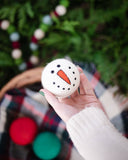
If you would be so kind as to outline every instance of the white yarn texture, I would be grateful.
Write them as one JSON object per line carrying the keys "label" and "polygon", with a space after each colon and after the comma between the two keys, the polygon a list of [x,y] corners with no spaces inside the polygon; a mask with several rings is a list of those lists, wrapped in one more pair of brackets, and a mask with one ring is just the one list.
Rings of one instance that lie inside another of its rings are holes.
{"label": "white yarn texture", "polygon": [[[41,79],[43,87],[45,88],[54,94],[58,97],[67,97],[69,96],[77,90],[79,86],[80,82],[80,76],[79,72],[77,68],[73,63],[68,60],[64,59],[56,59],[48,64],[44,69],[42,73],[42,75]],[[66,79],[67,80],[63,79],[63,75],[62,77],[58,75],[59,71],[62,73],[63,73],[66,75]],[[70,80],[70,84],[69,82]]]}

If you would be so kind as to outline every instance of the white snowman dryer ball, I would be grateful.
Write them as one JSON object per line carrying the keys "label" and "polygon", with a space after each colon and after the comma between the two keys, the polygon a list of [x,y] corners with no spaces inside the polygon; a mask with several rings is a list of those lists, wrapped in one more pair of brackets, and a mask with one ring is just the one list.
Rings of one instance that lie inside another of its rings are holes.
{"label": "white snowman dryer ball", "polygon": [[47,64],[42,73],[41,79],[43,87],[50,91],[51,92],[58,97],[60,97],[64,98],[69,96],[77,90],[79,86],[80,82],[80,76],[79,72],[77,68],[73,63],[68,60],[64,59],[57,59]]}

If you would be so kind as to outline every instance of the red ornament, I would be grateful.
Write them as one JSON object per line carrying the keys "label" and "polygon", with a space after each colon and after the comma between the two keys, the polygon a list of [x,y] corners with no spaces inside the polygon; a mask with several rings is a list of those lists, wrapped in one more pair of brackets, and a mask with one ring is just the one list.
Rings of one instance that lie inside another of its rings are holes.
{"label": "red ornament", "polygon": [[10,132],[10,136],[13,142],[19,145],[26,145],[32,143],[37,133],[37,125],[34,120],[30,119],[32,118],[25,117],[20,118],[16,119],[14,122],[13,121],[10,127],[9,134]]}
{"label": "red ornament", "polygon": [[16,42],[12,42],[12,46],[14,49],[19,48],[20,48],[20,44],[17,40]]}
{"label": "red ornament", "polygon": [[38,41],[35,36],[32,36],[31,41],[34,43],[38,43]]}

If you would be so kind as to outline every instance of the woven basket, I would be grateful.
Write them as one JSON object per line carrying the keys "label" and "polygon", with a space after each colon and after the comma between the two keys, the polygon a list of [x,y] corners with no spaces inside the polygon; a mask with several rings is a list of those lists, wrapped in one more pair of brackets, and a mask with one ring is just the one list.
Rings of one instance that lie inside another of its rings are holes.
{"label": "woven basket", "polygon": [[6,92],[11,89],[16,88],[20,88],[25,87],[32,84],[36,83],[41,82],[41,75],[43,68],[44,67],[37,67],[39,68],[35,68],[30,70],[25,71],[22,73],[18,75],[13,78],[6,84],[5,85],[0,91],[0,100],[1,100]]}

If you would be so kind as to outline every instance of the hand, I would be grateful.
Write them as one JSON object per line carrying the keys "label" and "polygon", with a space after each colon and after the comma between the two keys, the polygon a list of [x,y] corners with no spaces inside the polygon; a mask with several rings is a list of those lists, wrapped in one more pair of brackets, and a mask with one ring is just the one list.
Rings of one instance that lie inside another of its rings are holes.
{"label": "hand", "polygon": [[76,114],[87,107],[91,107],[92,106],[97,107],[103,110],[104,112],[104,110],[101,104],[98,99],[97,99],[92,87],[90,83],[83,72],[83,71],[79,66],[78,69],[80,73],[80,83],[79,90],[80,88],[80,92],[79,94],[78,90],[73,93],[70,97],[66,98],[58,98],[47,90],[45,89],[41,89],[40,91],[44,92],[45,97],[50,105],[51,105],[59,116],[66,122],[74,115]]}

